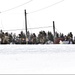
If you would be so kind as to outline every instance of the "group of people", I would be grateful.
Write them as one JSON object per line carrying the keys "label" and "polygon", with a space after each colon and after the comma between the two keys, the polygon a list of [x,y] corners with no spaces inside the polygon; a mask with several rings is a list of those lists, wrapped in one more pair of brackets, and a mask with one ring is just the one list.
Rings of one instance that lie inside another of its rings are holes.
{"label": "group of people", "polygon": [[61,34],[60,32],[60,34],[56,32],[55,37],[51,32],[47,32],[47,33],[44,31],[40,31],[38,35],[37,34],[37,37],[35,33],[31,33],[28,31],[26,36],[25,34],[22,30],[20,33],[20,34],[17,35],[12,33],[4,32],[1,30],[0,33],[0,44],[60,44],[60,43],[65,41],[66,43],[68,40],[68,44],[75,44],[75,39],[73,39],[73,35],[71,31],[68,35]]}

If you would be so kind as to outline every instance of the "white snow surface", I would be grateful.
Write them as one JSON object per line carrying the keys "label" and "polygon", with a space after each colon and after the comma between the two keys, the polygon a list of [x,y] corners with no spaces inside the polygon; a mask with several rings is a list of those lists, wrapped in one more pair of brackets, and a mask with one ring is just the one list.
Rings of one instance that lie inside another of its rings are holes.
{"label": "white snow surface", "polygon": [[0,45],[0,74],[75,74],[75,45]]}

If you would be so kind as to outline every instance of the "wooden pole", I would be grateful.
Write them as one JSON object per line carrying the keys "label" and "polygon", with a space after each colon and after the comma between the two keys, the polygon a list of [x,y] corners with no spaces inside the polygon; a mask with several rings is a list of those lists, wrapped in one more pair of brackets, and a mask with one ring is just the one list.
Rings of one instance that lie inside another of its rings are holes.
{"label": "wooden pole", "polygon": [[55,42],[55,36],[56,38],[55,31],[55,22],[53,20],[53,28],[54,40]]}
{"label": "wooden pole", "polygon": [[28,40],[27,31],[27,14],[25,9],[25,26],[26,38],[26,44],[28,44]]}
{"label": "wooden pole", "polygon": [[25,25],[26,37],[27,35],[27,14],[25,9]]}

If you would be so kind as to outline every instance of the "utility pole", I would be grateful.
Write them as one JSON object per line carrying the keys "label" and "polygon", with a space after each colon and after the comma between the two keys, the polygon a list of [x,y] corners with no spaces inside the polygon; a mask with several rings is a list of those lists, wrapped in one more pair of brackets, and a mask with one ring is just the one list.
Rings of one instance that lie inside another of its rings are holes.
{"label": "utility pole", "polygon": [[28,40],[27,33],[27,15],[26,10],[24,10],[25,14],[25,26],[26,38],[26,44],[28,44]]}
{"label": "utility pole", "polygon": [[26,37],[27,35],[27,14],[25,9],[25,27]]}
{"label": "utility pole", "polygon": [[55,22],[53,20],[53,28],[54,40],[55,41],[56,34],[55,33]]}

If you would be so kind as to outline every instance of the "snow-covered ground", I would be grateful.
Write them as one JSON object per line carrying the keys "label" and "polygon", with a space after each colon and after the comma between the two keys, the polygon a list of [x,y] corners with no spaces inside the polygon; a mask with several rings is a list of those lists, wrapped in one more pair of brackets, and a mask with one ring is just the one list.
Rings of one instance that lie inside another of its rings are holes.
{"label": "snow-covered ground", "polygon": [[0,45],[0,74],[75,74],[75,45]]}

